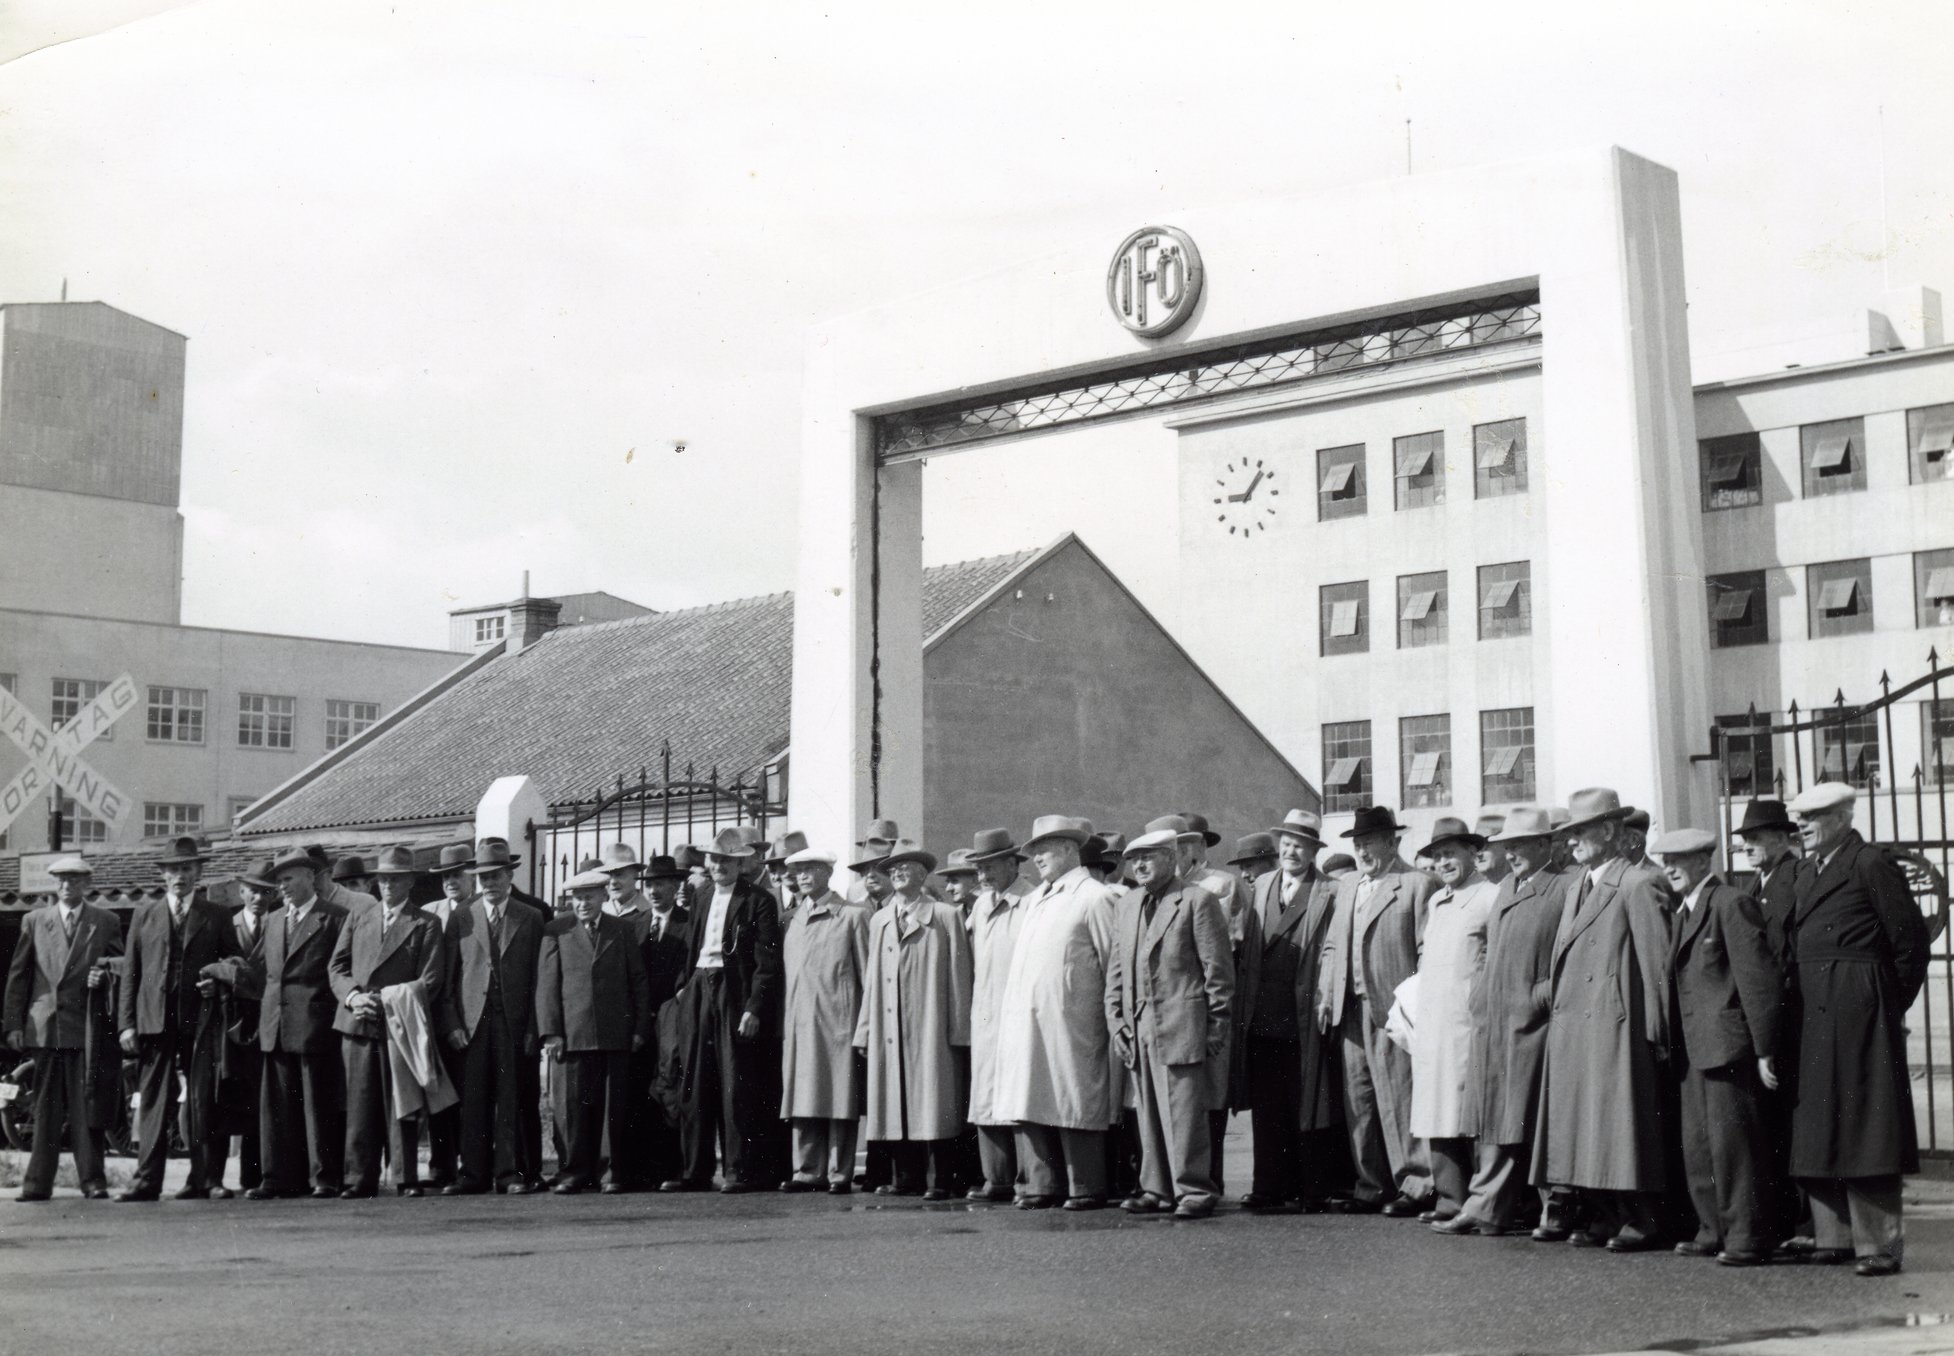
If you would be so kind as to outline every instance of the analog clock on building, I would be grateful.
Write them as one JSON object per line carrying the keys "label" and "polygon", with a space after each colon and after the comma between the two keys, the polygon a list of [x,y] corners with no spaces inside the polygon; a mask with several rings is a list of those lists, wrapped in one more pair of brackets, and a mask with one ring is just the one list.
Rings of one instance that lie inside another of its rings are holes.
{"label": "analog clock on building", "polygon": [[1276,472],[1259,459],[1243,458],[1225,463],[1211,496],[1217,522],[1232,536],[1245,540],[1264,532],[1275,515],[1279,492],[1276,483]]}

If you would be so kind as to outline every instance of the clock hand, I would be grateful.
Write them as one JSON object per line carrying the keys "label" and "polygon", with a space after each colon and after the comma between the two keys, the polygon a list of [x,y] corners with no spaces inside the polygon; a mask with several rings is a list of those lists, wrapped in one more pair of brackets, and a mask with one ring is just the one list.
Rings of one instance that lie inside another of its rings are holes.
{"label": "clock hand", "polygon": [[1259,470],[1244,490],[1238,494],[1229,496],[1229,502],[1238,503],[1245,503],[1249,501],[1261,481],[1267,473]]}

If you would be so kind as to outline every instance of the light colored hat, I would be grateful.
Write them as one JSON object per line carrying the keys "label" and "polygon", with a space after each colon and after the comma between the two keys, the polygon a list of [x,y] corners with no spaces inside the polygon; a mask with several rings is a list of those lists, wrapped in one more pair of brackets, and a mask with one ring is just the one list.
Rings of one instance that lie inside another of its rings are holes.
{"label": "light colored hat", "polygon": [[[1157,829],[1150,829],[1135,838],[1126,845],[1123,855],[1129,856],[1164,847],[1174,847],[1185,834],[1183,830],[1168,827]],[[1185,821],[1175,817],[1170,817],[1173,823],[1183,825]]]}
{"label": "light colored hat", "polygon": [[56,859],[46,869],[47,874],[58,877],[65,876],[93,876],[93,868],[81,855],[68,855]]}
{"label": "light colored hat", "polygon": [[1547,811],[1552,829],[1558,831],[1566,828],[1570,819],[1570,812],[1566,807],[1556,806],[1549,806]]}
{"label": "light colored hat", "polygon": [[1715,849],[1717,841],[1714,835],[1706,831],[1692,828],[1682,828],[1668,831],[1660,835],[1649,848],[1651,854],[1657,856],[1686,855],[1709,852]]}
{"label": "light colored hat", "polygon": [[1570,796],[1568,821],[1563,827],[1573,831],[1603,821],[1624,819],[1633,811],[1633,807],[1623,805],[1617,792],[1613,788],[1596,787],[1577,790]]}
{"label": "light colored hat", "polygon": [[[1205,841],[1205,835],[1194,827],[1186,816],[1176,814],[1157,818],[1146,823],[1142,837],[1147,837],[1162,832],[1171,832],[1178,838],[1189,838]],[[1134,844],[1129,844],[1127,850],[1131,851]]]}
{"label": "light colored hat", "polygon": [[474,860],[472,845],[465,843],[444,845],[440,850],[437,863],[429,869],[430,874],[445,875],[461,871],[472,865]]}
{"label": "light colored hat", "polygon": [[590,889],[603,889],[608,886],[610,879],[609,871],[601,869],[581,871],[565,882],[565,888],[574,891]]}
{"label": "light colored hat", "polygon": [[749,823],[735,826],[735,830],[742,844],[753,849],[766,847],[767,841],[765,833],[757,824]]}
{"label": "light colored hat", "polygon": [[767,853],[767,861],[769,865],[784,865],[793,855],[806,849],[808,844],[805,834],[798,830],[788,830],[774,837]]}
{"label": "light colored hat", "polygon": [[636,853],[629,845],[620,842],[607,845],[602,851],[601,860],[602,869],[607,872],[629,871],[641,872],[643,868]]}
{"label": "light colored hat", "polygon": [[892,850],[881,862],[881,869],[885,871],[900,863],[917,863],[922,865],[927,873],[934,873],[938,864],[938,858],[912,839],[898,839],[892,846]]}
{"label": "light colored hat", "polygon": [[823,865],[833,868],[838,860],[837,854],[804,848],[786,857],[785,864],[788,868],[805,865]]}
{"label": "light colored hat", "polygon": [[1023,846],[1028,853],[1043,838],[1062,838],[1082,846],[1092,833],[1091,825],[1083,819],[1054,814],[1037,817],[1033,824],[1031,832]]}
{"label": "light colored hat", "polygon": [[383,849],[378,856],[373,874],[378,875],[417,875],[412,849],[404,846],[395,846]]}
{"label": "light colored hat", "polygon": [[938,874],[945,876],[958,875],[976,875],[978,868],[970,862],[972,853],[970,848],[958,848],[952,850],[946,860],[940,868]]}
{"label": "light colored hat", "polygon": [[1545,808],[1537,806],[1516,806],[1505,815],[1503,828],[1489,839],[1494,843],[1505,843],[1550,836],[1554,830],[1550,812]]}
{"label": "light colored hat", "polygon": [[1432,836],[1423,851],[1428,853],[1439,846],[1452,842],[1462,842],[1475,852],[1486,845],[1485,837],[1468,826],[1461,818],[1449,816],[1437,818],[1432,827]]}
{"label": "light colored hat", "polygon": [[1303,809],[1290,809],[1282,823],[1270,830],[1274,834],[1293,836],[1307,839],[1321,844],[1321,816]]}
{"label": "light colored hat", "polygon": [[1856,797],[1856,791],[1850,785],[1839,782],[1819,782],[1799,793],[1790,804],[1789,809],[1795,815],[1810,815],[1852,805]]}
{"label": "light colored hat", "polygon": [[866,849],[870,843],[882,842],[893,843],[899,836],[899,830],[895,821],[888,819],[879,819],[872,822],[864,832],[864,838],[856,843],[856,847]]}
{"label": "light colored hat", "polygon": [[753,855],[754,848],[746,842],[739,829],[730,827],[719,832],[705,851],[710,856],[732,859],[744,859]]}

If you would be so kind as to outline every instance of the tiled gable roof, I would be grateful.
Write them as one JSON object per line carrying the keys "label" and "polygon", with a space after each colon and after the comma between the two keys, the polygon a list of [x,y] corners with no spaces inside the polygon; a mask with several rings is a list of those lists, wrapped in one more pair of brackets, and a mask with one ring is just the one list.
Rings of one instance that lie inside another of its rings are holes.
{"label": "tiled gable roof", "polygon": [[[551,801],[586,797],[645,766],[657,775],[662,744],[670,742],[677,776],[689,762],[701,778],[715,765],[724,781],[757,768],[784,749],[788,738],[791,689],[793,596],[782,594],[557,630],[519,654],[496,659],[294,790],[244,826],[252,834],[468,816],[495,777],[518,772],[530,776]],[[925,570],[923,585],[924,632],[931,636],[1040,553],[1024,552]]]}

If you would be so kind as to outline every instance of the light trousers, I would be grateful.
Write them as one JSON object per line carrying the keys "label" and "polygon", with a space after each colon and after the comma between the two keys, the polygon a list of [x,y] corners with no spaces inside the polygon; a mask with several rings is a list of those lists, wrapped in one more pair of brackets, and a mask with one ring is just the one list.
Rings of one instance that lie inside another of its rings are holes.
{"label": "light trousers", "polygon": [[825,1181],[832,1184],[852,1184],[859,1123],[858,1119],[827,1119],[796,1117],[791,1119],[791,1141],[794,1179],[810,1183]]}
{"label": "light trousers", "polygon": [[1821,1249],[1851,1249],[1860,1257],[1883,1254],[1902,1261],[1904,1241],[1900,1175],[1845,1179],[1798,1179],[1810,1202],[1815,1230],[1815,1245]]}
{"label": "light trousers", "polygon": [[1026,1195],[1104,1198],[1106,1192],[1105,1131],[1061,1127],[1022,1122],[1017,1127],[1018,1154],[1026,1179]]}

